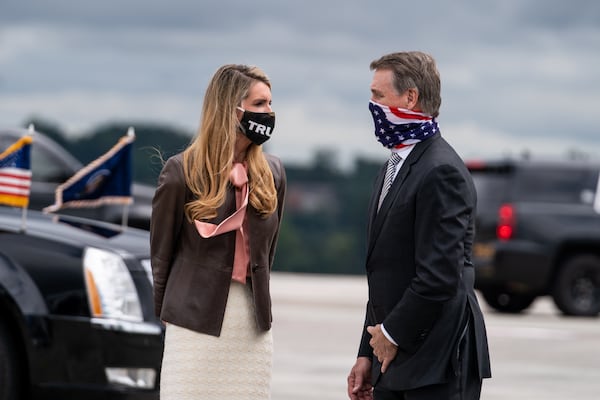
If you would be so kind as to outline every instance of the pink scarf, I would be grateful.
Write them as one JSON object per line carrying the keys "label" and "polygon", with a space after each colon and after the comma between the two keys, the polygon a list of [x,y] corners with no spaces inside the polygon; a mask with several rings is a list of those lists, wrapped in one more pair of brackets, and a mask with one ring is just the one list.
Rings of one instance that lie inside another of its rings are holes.
{"label": "pink scarf", "polygon": [[232,231],[236,230],[236,237],[234,261],[232,279],[245,285],[246,281],[249,262],[249,249],[248,240],[244,231],[244,224],[246,217],[246,211],[248,203],[248,180],[246,166],[241,163],[234,163],[231,170],[230,179],[231,183],[235,186],[236,198],[236,211],[224,220],[218,225],[213,224],[196,220],[194,222],[197,230],[203,238],[208,238]]}

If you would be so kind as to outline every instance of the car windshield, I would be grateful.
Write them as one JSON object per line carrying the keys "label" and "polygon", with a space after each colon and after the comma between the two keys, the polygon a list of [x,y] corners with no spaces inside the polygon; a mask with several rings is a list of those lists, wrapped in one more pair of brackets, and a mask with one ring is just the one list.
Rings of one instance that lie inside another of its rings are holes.
{"label": "car windshield", "polygon": [[598,178],[598,171],[591,169],[559,168],[547,167],[549,168],[537,169],[524,168],[519,170],[514,189],[515,199],[521,201],[537,202],[540,201],[556,203],[581,204],[592,204],[594,200]]}
{"label": "car windshield", "polygon": [[477,170],[471,171],[477,194],[477,206],[479,210],[496,210],[506,199],[506,195],[508,190],[509,176],[510,172],[506,171],[486,170]]}

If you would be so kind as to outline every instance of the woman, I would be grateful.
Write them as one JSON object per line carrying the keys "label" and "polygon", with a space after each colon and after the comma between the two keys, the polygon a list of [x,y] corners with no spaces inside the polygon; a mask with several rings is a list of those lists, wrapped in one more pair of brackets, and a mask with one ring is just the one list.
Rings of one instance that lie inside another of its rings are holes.
{"label": "woman", "polygon": [[261,145],[272,135],[275,119],[271,106],[271,89],[269,80],[259,68],[242,65],[225,65],[217,70],[206,90],[199,133],[188,148],[165,162],[154,198],[150,234],[155,306],[155,312],[166,325],[165,342],[161,375],[161,399],[269,399],[272,366],[271,306],[269,280],[282,215],[286,182],[285,171],[279,159],[263,153]]}

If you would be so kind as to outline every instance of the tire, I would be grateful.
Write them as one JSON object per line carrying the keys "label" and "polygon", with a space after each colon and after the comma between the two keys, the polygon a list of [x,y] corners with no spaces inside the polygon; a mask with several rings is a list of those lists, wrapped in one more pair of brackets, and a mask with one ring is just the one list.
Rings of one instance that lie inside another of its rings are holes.
{"label": "tire", "polygon": [[9,400],[20,399],[23,392],[23,380],[22,367],[17,350],[16,344],[11,333],[7,328],[4,321],[0,321],[0,400]]}
{"label": "tire", "polygon": [[567,260],[561,267],[556,278],[553,290],[553,300],[560,311],[566,315],[596,317],[600,312],[600,257],[590,254],[576,256]]}
{"label": "tire", "polygon": [[516,293],[502,288],[489,288],[481,290],[481,292],[488,305],[499,312],[516,314],[521,312],[529,307],[537,297],[536,295]]}

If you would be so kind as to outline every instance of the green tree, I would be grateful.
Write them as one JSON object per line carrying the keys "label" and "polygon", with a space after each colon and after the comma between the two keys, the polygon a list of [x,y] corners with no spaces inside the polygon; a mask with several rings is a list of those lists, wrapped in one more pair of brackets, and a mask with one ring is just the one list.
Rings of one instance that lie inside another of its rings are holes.
{"label": "green tree", "polygon": [[[274,270],[300,272],[326,273],[363,274],[366,250],[367,209],[374,179],[383,162],[357,158],[352,169],[346,172],[338,168],[335,151],[323,149],[315,153],[312,163],[308,166],[287,164],[288,189],[284,216],[274,266]],[[69,138],[58,124],[34,117],[24,125],[34,123],[37,130],[49,136],[62,145],[85,165],[108,151],[132,125],[137,136],[133,147],[134,180],[154,185],[165,159],[181,151],[188,145],[192,137],[192,133],[170,126],[157,124],[116,122],[103,124],[74,138]]]}

